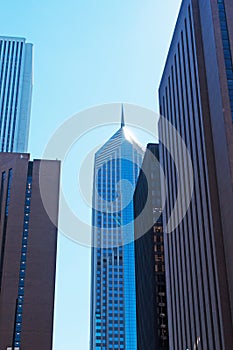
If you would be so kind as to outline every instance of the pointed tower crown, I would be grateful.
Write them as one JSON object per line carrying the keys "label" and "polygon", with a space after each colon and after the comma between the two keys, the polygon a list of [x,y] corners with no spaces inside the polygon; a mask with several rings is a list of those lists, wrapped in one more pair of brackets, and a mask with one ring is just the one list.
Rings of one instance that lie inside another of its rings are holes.
{"label": "pointed tower crown", "polygon": [[121,122],[121,128],[125,126],[124,113],[124,107],[122,103],[122,109]]}
{"label": "pointed tower crown", "polygon": [[121,147],[126,143],[129,143],[142,154],[144,154],[144,150],[143,148],[134,137],[125,125],[124,112],[124,106],[122,103],[121,120],[121,126],[118,130],[118,131],[114,133],[112,137],[106,141],[102,147],[96,152],[96,157],[104,153],[107,155],[109,149],[109,154],[111,154],[112,153],[114,148]]}

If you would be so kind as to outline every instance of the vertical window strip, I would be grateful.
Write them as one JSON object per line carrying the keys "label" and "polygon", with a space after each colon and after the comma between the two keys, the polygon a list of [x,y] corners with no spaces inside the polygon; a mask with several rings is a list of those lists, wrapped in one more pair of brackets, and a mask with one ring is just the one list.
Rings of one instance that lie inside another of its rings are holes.
{"label": "vertical window strip", "polygon": [[[6,197],[5,208],[5,213],[4,217],[3,230],[1,246],[1,250],[0,267],[0,292],[1,290],[2,278],[3,270],[4,258],[5,250],[6,236],[8,217],[9,212],[10,196],[11,191],[12,175],[12,169],[9,169],[8,174],[8,180]],[[4,180],[5,182],[5,177]]]}
{"label": "vertical window strip", "polygon": [[7,194],[6,205],[5,212],[5,216],[8,217],[9,212],[10,196],[11,190],[12,174],[12,169],[9,169],[8,176],[8,181]]}
{"label": "vertical window strip", "polygon": [[[198,119],[200,130],[199,132],[201,152],[199,152],[199,163],[201,163],[197,165],[203,168],[203,182],[204,188],[202,187],[201,197],[204,200],[200,200],[201,212],[201,218],[203,225],[204,239],[200,245],[201,249],[203,250],[202,257],[202,268],[204,272],[202,278],[202,285],[204,298],[204,323],[206,327],[206,336],[207,348],[212,348],[214,339],[213,335],[214,333],[213,316],[210,322],[207,316],[208,314],[205,310],[208,309],[211,302],[211,287],[208,278],[206,281],[204,278],[205,273],[207,274],[211,274],[213,277],[215,289],[215,295],[217,298],[216,285],[216,274],[210,272],[211,268],[207,260],[206,254],[208,243],[211,247],[212,265],[212,271],[215,271],[214,262],[214,258],[213,251],[214,253],[213,241],[211,237],[212,233],[211,224],[210,225],[211,210],[209,206],[208,194],[207,194],[209,186],[208,183],[207,174],[205,170],[206,166],[205,151],[203,131],[201,106],[199,86],[198,85],[198,74],[196,65],[194,63],[194,79],[196,95]],[[192,50],[193,57],[196,51],[194,40],[193,24],[190,6],[189,8],[189,19]],[[206,220],[204,216],[204,212],[208,213]],[[220,311],[217,315],[218,323],[219,319]],[[196,60],[193,58],[193,63]],[[219,323],[219,330],[221,328]],[[216,304],[218,301],[216,298]],[[197,171],[200,173],[200,170]],[[222,348],[222,345],[219,346]],[[220,339],[221,342],[221,336]]]}
{"label": "vertical window strip", "polygon": [[[173,290],[174,292],[173,284],[174,286],[173,276],[174,278],[173,269],[173,248],[171,240],[171,235],[166,233],[167,247],[169,259],[169,265],[168,270],[169,268],[171,278],[169,279],[170,289],[171,290],[169,303],[172,321],[172,324],[177,324],[176,318],[174,312],[174,295]],[[166,193],[170,197],[171,189],[170,187],[172,182],[171,177],[169,158],[169,153],[166,147],[163,144],[164,160],[164,165],[165,173],[169,178],[169,182],[168,180],[166,184],[167,188]],[[168,109],[167,102],[167,87],[166,85],[163,97],[162,107],[163,109],[163,116],[169,121]],[[169,328],[170,332],[169,336],[171,344],[175,345],[177,341],[175,328],[173,326]],[[171,198],[166,200],[166,216],[167,220],[171,217]],[[163,134],[164,132],[163,138],[169,142],[167,126],[167,122],[163,128]]]}
{"label": "vertical window strip", "polygon": [[[176,128],[178,133],[182,136],[181,124],[181,120],[180,122],[181,117],[182,107],[180,92],[179,88],[180,82],[180,77],[178,77],[178,64],[179,56],[178,58],[179,52],[179,47],[177,47],[177,52],[174,57],[174,70],[172,75],[173,89],[174,93],[173,97],[174,101],[174,105],[176,105]],[[187,331],[187,322],[188,316],[187,307],[188,309],[187,302],[187,272],[184,260],[185,259],[181,258],[180,267],[182,272],[180,280],[180,290],[181,300],[184,300],[183,313],[183,327],[182,336],[183,344],[187,345],[187,338],[188,340]],[[181,141],[177,140],[176,150],[178,157],[178,168],[180,169],[182,178],[185,179],[184,163],[183,154],[180,150],[180,142]],[[185,241],[180,237],[184,237],[184,221],[183,219],[180,225],[179,244],[179,248],[180,256],[184,258]],[[184,182],[181,186],[182,196],[184,196],[185,190],[185,186]],[[181,203],[180,211],[183,208],[183,203]],[[180,306],[182,303],[180,300]]]}
{"label": "vertical window strip", "polygon": [[7,141],[8,139],[8,131],[10,126],[9,121],[10,123],[10,115],[11,113],[9,104],[10,102],[10,98],[12,91],[12,73],[13,69],[14,53],[14,42],[10,42],[9,44],[10,48],[8,67],[8,77],[7,90],[6,97],[5,112],[4,125],[4,129],[3,133],[5,142],[5,151],[8,151]]}
{"label": "vertical window strip", "polygon": [[[190,153],[191,153],[192,149],[191,139],[190,120],[190,108],[188,102],[189,102],[188,89],[187,65],[186,48],[186,44],[185,32],[181,31],[181,36],[180,59],[181,59],[180,64],[180,70],[182,78],[181,80],[183,89],[182,94],[183,115],[184,119],[183,123],[184,131],[184,135],[185,143]],[[188,298],[189,300],[189,307],[190,313],[189,312],[190,319],[189,317],[190,329],[189,327],[190,333],[190,340],[192,345],[196,340],[196,321],[195,316],[196,318],[195,310],[193,280],[191,260],[191,249],[188,226],[189,228],[189,221],[191,218],[191,206],[186,214],[186,231],[185,229],[186,237],[186,242],[187,246],[186,248],[187,252],[186,259],[187,263],[188,279],[188,288],[190,288],[190,294]],[[189,177],[189,173],[187,170],[187,178]],[[189,182],[186,182],[187,186],[189,186]],[[187,158],[186,163],[187,165]]]}
{"label": "vertical window strip", "polygon": [[[177,325],[180,325],[180,314],[178,308],[178,299],[177,301],[178,296],[175,292],[177,289],[177,257],[176,234],[176,230],[171,234],[169,234],[169,238],[171,246],[172,258],[172,263],[170,269],[172,272],[172,296],[173,300],[172,305],[174,317],[174,344],[175,348],[179,349],[181,348],[180,343],[181,336],[180,331],[180,327],[177,327]],[[171,206],[169,216],[169,220],[171,219],[176,199],[176,195],[177,181],[175,173],[174,164],[173,159],[169,153],[168,160],[168,164],[170,181],[169,197],[170,195]],[[168,77],[166,89],[166,100],[167,116],[167,120],[175,127],[173,123],[173,107],[171,99],[171,72]],[[169,140],[169,144],[172,150],[173,148],[173,137],[171,128],[168,125],[167,132],[167,137]],[[174,215],[172,224],[174,224],[176,219],[176,215]]]}
{"label": "vertical window strip", "polygon": [[[1,101],[2,101],[1,97],[2,85],[1,87],[2,81],[3,68],[4,66],[3,55],[5,47],[5,42],[2,40],[0,40],[0,110],[1,110],[1,106],[2,102]],[[0,134],[1,132],[1,121],[2,117],[0,114]]]}
{"label": "vertical window strip", "polygon": [[[174,65],[171,66],[171,74],[169,83],[170,99],[170,104],[172,107],[171,112],[171,123],[178,132],[179,117],[177,114],[178,102],[176,96],[174,75],[175,69],[176,55],[174,55]],[[176,297],[176,301],[178,309],[178,313],[180,325],[180,329],[178,329],[179,339],[178,339],[180,343],[178,348],[183,348],[185,344],[183,340],[184,336],[184,312],[183,307],[181,307],[182,303],[182,299],[181,297],[183,289],[182,287],[183,283],[183,273],[177,276],[176,287],[178,291],[178,295]],[[176,250],[176,271],[182,271],[182,266],[181,247],[180,240],[182,229],[181,224],[180,227],[175,229],[175,233],[174,237]],[[178,168],[181,172],[180,161],[178,154],[179,154],[176,135],[171,131],[172,139],[172,147],[175,153],[175,157],[177,160]],[[172,164],[173,172],[173,176],[175,181],[174,192],[174,200],[178,199],[177,198],[178,190],[178,182],[176,165],[173,160]],[[178,206],[178,218],[180,215],[180,209]],[[176,221],[178,219],[176,213]]]}
{"label": "vertical window strip", "polygon": [[0,219],[1,221],[2,207],[2,201],[4,193],[4,189],[5,185],[6,173],[4,172],[6,171],[2,172],[1,182],[0,197]]}
{"label": "vertical window strip", "polygon": [[15,81],[17,65],[16,64],[17,56],[17,52],[16,43],[14,42],[13,41],[12,45],[11,66],[11,73],[12,77],[11,80],[9,97],[8,104],[8,124],[7,133],[6,150],[9,151],[10,137],[11,139],[12,129],[12,119],[13,105],[15,93]]}
{"label": "vertical window strip", "polygon": [[1,61],[0,70],[0,80],[1,82],[2,72],[3,65],[2,54],[2,50],[4,46],[4,41],[2,40],[0,40],[0,63]]}
{"label": "vertical window strip", "polygon": [[[5,106],[5,101],[6,89],[8,77],[8,69],[9,61],[10,47],[10,43],[6,43],[6,52],[5,52],[4,53],[3,61],[4,67],[3,77],[2,84],[1,89],[2,87],[1,101],[2,103],[0,117],[1,115],[1,131],[2,135],[0,135],[1,137],[1,142],[2,144],[1,151],[4,151],[4,141],[5,137],[3,128],[5,123],[4,124]],[[6,53],[6,55],[5,54]]]}
{"label": "vertical window strip", "polygon": [[228,87],[229,97],[230,101],[230,105],[232,117],[232,122],[233,120],[233,70],[232,57],[229,38],[229,34],[226,15],[224,0],[218,0],[218,7],[220,24],[221,32],[223,47],[226,72]]}
{"label": "vertical window strip", "polygon": [[[0,85],[0,109],[2,112],[3,105],[3,92],[4,76],[5,58],[6,47],[7,45],[6,41],[3,41],[2,48],[1,57],[0,55],[1,62],[0,79],[1,84]],[[2,115],[2,113],[0,115],[0,133],[1,133]]]}
{"label": "vertical window strip", "polygon": [[[200,203],[199,192],[194,190],[193,196],[193,200],[190,205],[191,213],[191,225],[193,234],[190,238],[192,250],[193,260],[192,275],[193,273],[193,282],[194,294],[194,303],[196,306],[195,311],[196,315],[195,319],[196,325],[196,335],[202,339],[202,330],[200,321],[201,317],[200,294],[198,286],[198,280],[200,276],[198,274],[198,268],[200,259],[200,255],[199,236],[200,232],[198,228],[199,222],[198,207],[198,203]],[[191,102],[189,105],[189,112],[190,116],[189,121],[190,138],[192,159],[196,159],[194,166],[194,172],[200,173],[199,164],[198,152],[197,145],[197,130],[195,122],[196,116],[195,112],[196,98],[194,91],[194,87],[193,66],[194,62],[193,62],[191,37],[190,33],[188,29],[189,25],[189,17],[185,21],[185,38],[187,57],[187,80],[189,95]],[[195,179],[195,188],[200,188],[198,175]]]}
{"label": "vertical window strip", "polygon": [[[197,160],[196,164],[197,168],[197,173],[200,174],[204,168],[203,157],[204,150],[203,149],[203,145],[201,133],[202,131],[202,123],[200,114],[201,112],[199,97],[198,84],[197,72],[196,65],[196,50],[194,42],[194,36],[193,32],[191,10],[190,5],[188,8],[188,15],[186,31],[190,35],[189,51],[191,59],[190,62],[193,64],[189,65],[190,75],[190,79],[192,82],[193,89],[192,90],[192,96],[193,124],[193,131],[195,135],[194,139],[199,140],[202,151],[201,154],[198,150],[197,142],[195,142],[195,151]],[[201,192],[196,194],[194,197],[195,201],[195,207],[197,210],[197,202],[200,206],[199,212],[195,210],[196,216],[195,214],[197,225],[197,232],[195,235],[197,239],[193,242],[196,242],[198,247],[195,254],[197,263],[196,272],[198,276],[197,281],[197,285],[199,284],[197,291],[199,303],[198,304],[199,308],[197,309],[201,315],[202,303],[205,311],[206,307],[206,298],[208,297],[208,293],[205,293],[204,284],[205,286],[203,269],[205,272],[206,264],[206,260],[203,261],[203,258],[201,253],[203,249],[203,239],[202,237],[203,233],[204,217],[203,212],[204,214],[203,202],[202,198],[204,198],[205,192],[203,188],[201,188],[201,181],[197,176],[197,185]],[[202,346],[206,346],[205,341],[208,345],[209,340],[206,334],[206,327],[207,323],[206,316],[206,312],[204,312],[204,322],[201,322],[200,327],[200,339]],[[200,275],[198,271],[198,266],[201,273]]]}
{"label": "vertical window strip", "polygon": [[8,47],[6,64],[5,75],[4,89],[3,94],[4,92],[3,110],[3,114],[2,119],[3,117],[2,126],[3,127],[2,134],[2,151],[6,151],[6,145],[5,147],[6,139],[6,127],[7,123],[8,105],[9,95],[10,91],[11,71],[11,67],[12,47],[12,42],[8,42]]}
{"label": "vertical window strip", "polygon": [[14,342],[14,347],[20,347],[21,343],[22,322],[23,318],[24,291],[25,280],[26,272],[27,252],[28,244],[28,234],[30,214],[30,210],[32,190],[32,163],[29,163],[29,168],[26,186],[25,196],[24,213],[24,222],[22,240],[21,254],[20,269],[18,289],[18,297],[16,303],[16,310],[15,327]]}

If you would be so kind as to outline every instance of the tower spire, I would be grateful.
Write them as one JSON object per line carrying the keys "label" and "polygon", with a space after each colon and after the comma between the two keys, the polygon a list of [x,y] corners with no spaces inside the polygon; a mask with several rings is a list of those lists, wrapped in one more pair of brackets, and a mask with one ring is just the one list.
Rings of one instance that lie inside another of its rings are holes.
{"label": "tower spire", "polygon": [[121,128],[125,126],[124,113],[124,107],[122,103],[122,108],[121,121]]}

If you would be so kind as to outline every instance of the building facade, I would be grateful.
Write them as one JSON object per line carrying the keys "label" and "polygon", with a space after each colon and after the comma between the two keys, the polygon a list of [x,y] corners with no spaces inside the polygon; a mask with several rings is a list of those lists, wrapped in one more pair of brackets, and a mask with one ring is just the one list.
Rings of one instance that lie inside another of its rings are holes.
{"label": "building facade", "polygon": [[[170,220],[171,233],[169,227],[164,237],[168,304],[169,334],[170,349],[214,349],[229,350],[233,348],[233,331],[232,327],[233,313],[233,242],[232,238],[233,216],[233,139],[232,116],[233,79],[232,62],[233,36],[233,4],[231,0],[183,0],[159,89],[160,108],[161,116],[159,127],[161,144],[160,157],[167,181],[163,185],[163,195],[167,200],[164,218],[164,228]],[[192,169],[188,164],[188,159],[178,135],[172,131],[173,125],[182,139],[192,162]],[[191,188],[191,178],[195,183],[190,204],[187,195]],[[183,210],[188,210],[180,224],[178,219]],[[169,154],[168,149],[172,149],[173,157]],[[178,203],[179,193],[182,199]]]}
{"label": "building facade", "polygon": [[25,39],[22,38],[0,37],[0,152],[27,152],[29,129],[31,107],[32,85],[32,67],[33,63],[32,50],[32,44],[26,43]]}
{"label": "building facade", "polygon": [[143,150],[136,142],[125,126],[123,114],[121,127],[103,146],[95,155],[93,199],[92,262],[91,312],[91,319],[90,350],[120,349],[133,350],[137,349],[136,324],[136,302],[135,279],[134,242],[134,235],[133,194],[143,156]]}
{"label": "building facade", "polygon": [[164,247],[163,232],[160,176],[159,155],[159,144],[148,144],[147,147],[138,179],[134,195],[135,241],[135,260],[136,282],[137,320],[137,350],[169,350],[168,339],[168,331],[165,276]]}
{"label": "building facade", "polygon": [[[11,153],[0,153],[0,273],[0,349],[17,349],[52,350],[53,318],[57,236],[57,227],[53,224],[57,222],[58,210],[59,177],[60,165],[58,161],[29,161],[29,154]],[[48,217],[41,198],[40,183],[41,178],[49,189],[48,199],[53,210],[52,217]],[[40,176],[40,167],[43,162],[43,174]]]}

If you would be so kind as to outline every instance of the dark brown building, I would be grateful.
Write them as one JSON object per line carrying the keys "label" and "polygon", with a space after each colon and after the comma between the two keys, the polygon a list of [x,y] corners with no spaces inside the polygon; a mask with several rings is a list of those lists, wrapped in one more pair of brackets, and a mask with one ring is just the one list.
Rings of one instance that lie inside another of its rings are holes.
{"label": "dark brown building", "polygon": [[[60,165],[59,161],[45,161],[35,160],[31,162],[28,154],[10,153],[0,153],[0,349],[41,350],[52,350],[52,344],[55,277],[57,236],[57,229],[56,225],[58,212],[59,179]],[[39,179],[47,184],[49,191],[48,196],[49,204],[53,209],[50,214],[54,217],[49,218],[44,208],[40,192]],[[43,172],[39,177],[40,167],[43,162]]]}
{"label": "dark brown building", "polygon": [[[183,0],[159,90],[161,116],[160,122],[161,158],[167,180],[163,193],[167,200],[164,222],[165,226],[173,213],[171,224],[175,227],[171,233],[165,233],[165,255],[167,282],[170,350],[188,349],[229,350],[233,349],[233,331],[232,327],[233,313],[233,197],[232,189],[233,181],[233,130],[232,126],[233,108],[233,76],[232,63],[233,41],[233,0]],[[166,123],[167,119],[175,127],[182,138],[191,158],[193,170],[187,166],[187,158],[183,152],[179,138]],[[194,188],[190,206],[187,197],[193,173]],[[187,212],[178,228],[175,222],[186,206]],[[175,204],[180,192],[181,198],[174,213]],[[173,150],[173,157],[169,156],[168,148]]]}
{"label": "dark brown building", "polygon": [[135,261],[136,283],[137,317],[137,350],[165,350],[169,349],[168,340],[167,310],[166,297],[165,268],[164,257],[164,248],[163,231],[161,209],[161,194],[160,177],[159,154],[159,144],[148,144],[143,161],[134,195],[135,233]]}

